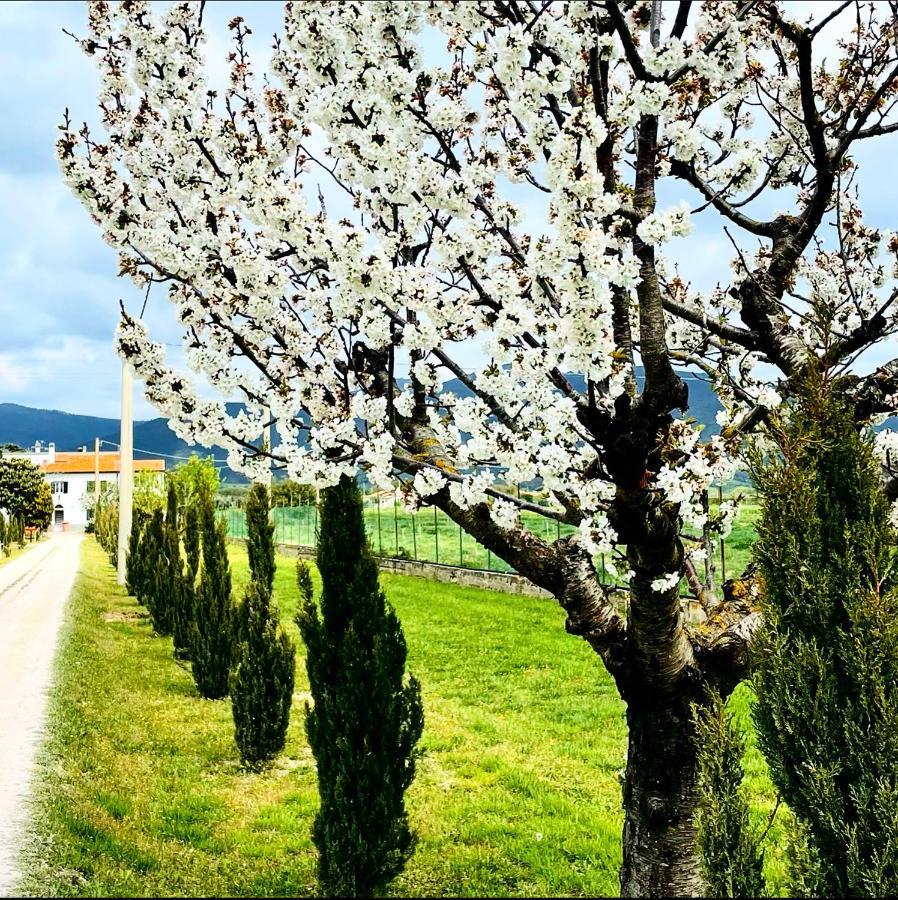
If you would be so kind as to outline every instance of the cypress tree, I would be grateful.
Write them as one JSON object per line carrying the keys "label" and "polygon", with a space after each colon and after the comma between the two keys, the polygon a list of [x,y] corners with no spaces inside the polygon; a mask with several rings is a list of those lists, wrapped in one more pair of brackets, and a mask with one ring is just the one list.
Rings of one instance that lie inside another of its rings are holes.
{"label": "cypress tree", "polygon": [[278,609],[272,596],[275,567],[273,528],[270,522],[268,492],[264,485],[257,484],[252,487],[247,507],[248,544],[251,579],[241,606],[240,639],[234,655],[235,664],[230,683],[236,742],[244,764],[257,768],[277,755],[284,747],[289,720],[295,676],[295,648],[280,624]]}
{"label": "cypress tree", "polygon": [[742,764],[745,747],[743,740],[719,695],[713,693],[707,706],[696,706],[697,739],[699,750],[699,801],[697,819],[698,849],[708,897],[733,898],[748,898],[764,896],[763,858],[760,837],[750,823],[749,806],[743,785],[744,775]]}
{"label": "cypress tree", "polygon": [[242,606],[243,636],[235,651],[235,663],[230,682],[236,741],[243,764],[256,769],[273,758],[284,748],[291,709],[295,675],[295,647],[280,624],[277,606],[261,584],[252,580],[248,586]]}
{"label": "cypress tree", "polygon": [[134,590],[133,595],[139,604],[146,605],[147,597],[150,587],[151,567],[149,559],[149,542],[148,533],[151,516],[146,516],[140,530],[136,554],[128,559],[134,559],[135,572],[134,577]]}
{"label": "cypress tree", "polygon": [[170,482],[168,487],[165,529],[165,577],[168,587],[168,598],[170,605],[174,654],[177,659],[189,659],[193,624],[192,595],[188,590],[181,553],[181,540],[178,501],[174,483]]}
{"label": "cypress tree", "polygon": [[814,870],[804,873],[803,882],[821,896],[886,896],[898,893],[898,589],[895,582],[895,538],[869,431],[860,431],[838,383],[815,374],[803,387],[788,424],[779,427],[781,455],[765,466],[756,458],[754,472],[764,503],[755,552],[763,579],[764,628],[757,656],[755,721],[760,745],[769,763],[772,780],[798,819],[808,843],[807,863]]}
{"label": "cypress tree", "polygon": [[255,484],[251,487],[246,504],[247,550],[251,577],[270,595],[273,590],[275,567],[274,527],[270,517],[270,506],[267,488],[262,484]]}
{"label": "cypress tree", "polygon": [[191,657],[194,680],[201,695],[208,699],[220,699],[227,696],[232,652],[234,619],[231,595],[231,577],[227,553],[225,526],[223,522],[216,522],[213,500],[207,496],[201,501],[200,515],[203,567],[201,578],[195,594],[192,650]]}
{"label": "cypress tree", "polygon": [[296,579],[300,597],[304,604],[308,604],[312,601],[314,594],[314,588],[309,565],[304,559],[297,559],[296,568]]}
{"label": "cypress tree", "polygon": [[142,533],[140,518],[135,515],[132,520],[132,525],[129,540],[126,567],[126,588],[130,596],[138,597],[142,590],[143,569],[140,552],[140,540]]}
{"label": "cypress tree", "polygon": [[317,764],[321,805],[313,826],[313,839],[319,853],[318,871],[322,892],[330,896],[371,896],[382,891],[403,868],[412,851],[413,843],[403,797],[413,779],[423,721],[420,687],[415,678],[405,679],[406,645],[398,618],[379,587],[376,565],[367,546],[361,498],[355,481],[344,476],[337,486],[324,491],[317,559],[323,587],[317,607],[312,598],[305,598],[296,619],[307,648],[307,668],[314,705],[306,709],[307,736]]}
{"label": "cypress tree", "polygon": [[156,509],[153,514],[146,528],[144,555],[146,595],[145,603],[154,629],[158,634],[166,636],[172,634],[172,610],[170,586],[166,556],[166,530],[162,510]]}
{"label": "cypress tree", "polygon": [[194,586],[199,569],[200,553],[200,531],[198,506],[196,502],[190,502],[187,507],[185,517],[184,544],[189,583]]}

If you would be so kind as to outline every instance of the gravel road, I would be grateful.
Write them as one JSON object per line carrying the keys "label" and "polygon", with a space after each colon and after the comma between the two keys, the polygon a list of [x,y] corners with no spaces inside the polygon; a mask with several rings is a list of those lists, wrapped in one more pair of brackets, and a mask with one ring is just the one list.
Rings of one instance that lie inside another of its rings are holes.
{"label": "gravel road", "polygon": [[54,534],[42,543],[0,568],[0,896],[10,896],[17,881],[17,849],[25,824],[26,805],[35,756],[43,728],[54,657],[65,607],[79,566],[81,536],[76,534]]}

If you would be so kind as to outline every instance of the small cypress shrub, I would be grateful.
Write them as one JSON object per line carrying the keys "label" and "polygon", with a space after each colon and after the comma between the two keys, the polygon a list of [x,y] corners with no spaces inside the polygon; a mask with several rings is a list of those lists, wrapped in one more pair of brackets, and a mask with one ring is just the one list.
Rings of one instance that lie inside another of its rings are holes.
{"label": "small cypress shrub", "polygon": [[272,596],[275,567],[273,528],[270,522],[268,492],[264,485],[257,484],[252,487],[247,508],[248,543],[251,578],[240,612],[240,637],[235,653],[235,664],[230,683],[236,742],[243,762],[250,767],[258,767],[276,756],[284,747],[289,720],[295,675],[295,648],[280,624],[278,610]]}
{"label": "small cypress shrub", "polygon": [[146,576],[144,582],[146,586],[145,603],[155,631],[160,635],[167,636],[172,634],[172,613],[171,592],[167,561],[166,530],[162,511],[157,509],[153,514],[147,526],[145,535],[143,564],[146,568]]}
{"label": "small cypress shrub", "polygon": [[135,516],[132,520],[132,525],[129,538],[128,555],[126,565],[126,588],[129,594],[136,597],[142,590],[141,582],[143,575],[140,553],[140,541],[142,530],[139,518]]}
{"label": "small cypress shrub", "polygon": [[696,822],[700,860],[708,897],[731,898],[750,898],[764,896],[763,858],[760,837],[750,823],[749,805],[743,788],[744,772],[741,764],[745,749],[743,738],[736,728],[719,695],[713,693],[707,706],[696,706],[697,740],[699,751],[699,802]]}
{"label": "small cypress shrub", "polygon": [[269,497],[267,489],[264,484],[254,484],[250,489],[246,505],[247,553],[251,577],[270,595],[273,590],[275,567],[274,526],[271,521]]}
{"label": "small cypress shrub", "polygon": [[247,589],[242,607],[243,636],[235,651],[235,663],[230,682],[236,741],[243,764],[256,769],[273,758],[284,748],[291,709],[295,675],[295,647],[279,622],[277,606],[262,585],[252,580]]}
{"label": "small cypress shrub", "polygon": [[311,574],[311,570],[307,562],[302,559],[297,559],[296,568],[296,578],[301,600],[306,604],[312,601],[314,594],[314,588]]}
{"label": "small cypress shrub", "polygon": [[318,872],[322,892],[329,896],[374,896],[402,871],[414,847],[403,796],[414,776],[423,719],[420,686],[414,678],[405,679],[406,646],[400,623],[379,587],[377,568],[367,546],[360,493],[354,480],[344,477],[337,486],[324,491],[317,558],[323,586],[317,606],[307,595],[296,618],[307,649],[307,668],[314,705],[306,709],[306,731],[317,765],[321,805],[313,826],[313,839],[319,853]]}
{"label": "small cypress shrub", "polygon": [[[135,572],[133,577],[133,595],[139,604],[146,605],[148,593],[150,589],[151,567],[149,560],[149,539],[148,535],[151,516],[147,516],[140,528],[136,554],[130,558],[134,561]],[[132,579],[129,574],[129,584]]]}
{"label": "small cypress shrub", "polygon": [[184,544],[188,575],[188,579],[191,585],[195,584],[199,569],[200,553],[200,530],[198,506],[196,502],[192,502],[187,505],[185,516]]}
{"label": "small cypress shrub", "polygon": [[788,422],[778,428],[781,454],[774,460],[755,459],[753,469],[764,502],[755,553],[763,579],[764,629],[760,637],[754,681],[757,698],[754,714],[759,744],[769,764],[772,781],[798,820],[808,844],[807,870],[801,880],[823,896],[888,896],[898,893],[898,586],[895,579],[895,538],[869,431],[859,429],[837,381],[814,374],[802,388]]}
{"label": "small cypress shrub", "polygon": [[168,596],[170,605],[174,654],[177,659],[189,659],[193,624],[192,593],[188,589],[181,552],[181,538],[178,502],[174,483],[170,482],[168,488],[165,527],[165,577],[168,587]]}
{"label": "small cypress shrub", "polygon": [[207,699],[220,699],[228,695],[233,639],[234,615],[231,594],[231,577],[227,553],[224,522],[216,522],[214,506],[211,498],[204,498],[200,510],[203,568],[199,584],[195,593],[191,655],[193,677],[200,694]]}

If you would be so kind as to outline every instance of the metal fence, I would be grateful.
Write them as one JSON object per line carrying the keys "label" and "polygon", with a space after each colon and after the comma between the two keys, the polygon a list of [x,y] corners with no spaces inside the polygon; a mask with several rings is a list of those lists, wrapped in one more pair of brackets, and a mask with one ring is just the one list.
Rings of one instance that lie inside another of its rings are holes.
{"label": "metal fence", "polygon": [[[434,507],[412,512],[405,509],[395,496],[368,489],[364,495],[364,520],[372,552],[379,556],[429,562],[499,572],[512,573],[513,569],[480,544],[444,513]],[[293,507],[273,507],[272,514],[276,542],[294,546],[315,547],[318,527],[318,510],[314,505]],[[246,538],[246,520],[242,502],[219,508],[219,516],[225,521],[229,537]],[[568,533],[573,529],[534,514],[534,530],[550,539]]]}
{"label": "metal fence", "polygon": [[[399,501],[398,495],[368,488],[363,491],[365,524],[372,552],[381,557],[405,559],[504,573],[515,573],[514,569],[483,546],[435,506],[410,513]],[[315,505],[274,507],[272,511],[276,542],[290,546],[315,547],[318,533],[318,511]],[[525,510],[521,515],[521,522],[537,535],[549,541],[571,534],[576,528]],[[225,521],[229,537],[246,538],[246,520],[243,502],[239,500],[220,507],[218,514]],[[708,550],[719,559],[722,580],[726,579],[726,561],[724,541],[709,542]],[[606,568],[604,555],[595,561],[603,583],[610,584],[615,581]],[[690,592],[684,580],[682,590],[684,594]]]}

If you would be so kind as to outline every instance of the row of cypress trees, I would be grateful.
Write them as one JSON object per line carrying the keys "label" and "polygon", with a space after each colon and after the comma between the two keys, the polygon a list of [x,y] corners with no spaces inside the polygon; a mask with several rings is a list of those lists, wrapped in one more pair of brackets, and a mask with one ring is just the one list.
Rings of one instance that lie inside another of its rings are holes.
{"label": "row of cypress trees", "polygon": [[253,511],[250,528],[251,580],[241,605],[234,605],[224,523],[216,519],[213,498],[205,494],[187,506],[182,519],[174,484],[169,485],[165,515],[158,509],[143,523],[135,519],[130,540],[127,573],[127,589],[147,608],[155,632],[172,637],[175,657],[189,663],[198,692],[206,699],[221,699],[232,694],[237,745],[244,763],[255,767],[271,759],[283,748],[292,697],[295,649],[281,627],[271,598],[274,572],[274,548],[272,530],[263,524],[268,518],[268,495],[263,485],[252,488],[249,505]]}
{"label": "row of cypress trees", "polygon": [[[317,562],[322,588],[316,603],[310,567],[300,560],[296,572],[301,602],[296,621],[307,650],[306,663],[313,703],[306,705],[306,732],[317,766],[321,804],[311,832],[319,854],[319,879],[324,895],[365,897],[380,894],[404,866],[415,846],[403,798],[414,777],[424,720],[420,684],[405,674],[407,649],[400,623],[379,585],[377,567],[366,541],[361,495],[354,479],[343,478],[338,485],[323,492]],[[295,678],[295,647],[281,626],[274,597],[275,547],[267,490],[258,484],[251,489],[247,505],[248,551],[251,578],[240,605],[233,604],[223,522],[216,522],[211,496],[188,506],[181,522],[173,486],[169,491],[167,508],[134,525],[129,548],[128,588],[149,611],[156,632],[173,635],[176,654],[190,661],[197,688],[204,697],[215,699],[231,694],[236,742],[245,766],[257,769],[284,749]]]}
{"label": "row of cypress trees", "polygon": [[[107,554],[111,565],[115,568],[118,563],[118,504],[100,501],[95,504],[92,527],[97,540]],[[135,515],[139,512],[135,509]]]}
{"label": "row of cypress trees", "polygon": [[[753,472],[764,506],[754,550],[762,581],[764,624],[755,658],[753,715],[758,744],[766,759],[774,785],[794,817],[789,864],[793,890],[797,896],[890,896],[898,894],[898,564],[895,532],[869,430],[859,431],[843,385],[819,372],[809,377],[786,421],[775,422],[779,450],[775,457],[755,455]],[[703,723],[702,790],[699,836],[709,896],[746,897],[763,894],[761,838],[751,825],[741,782],[742,739],[719,703]]]}

